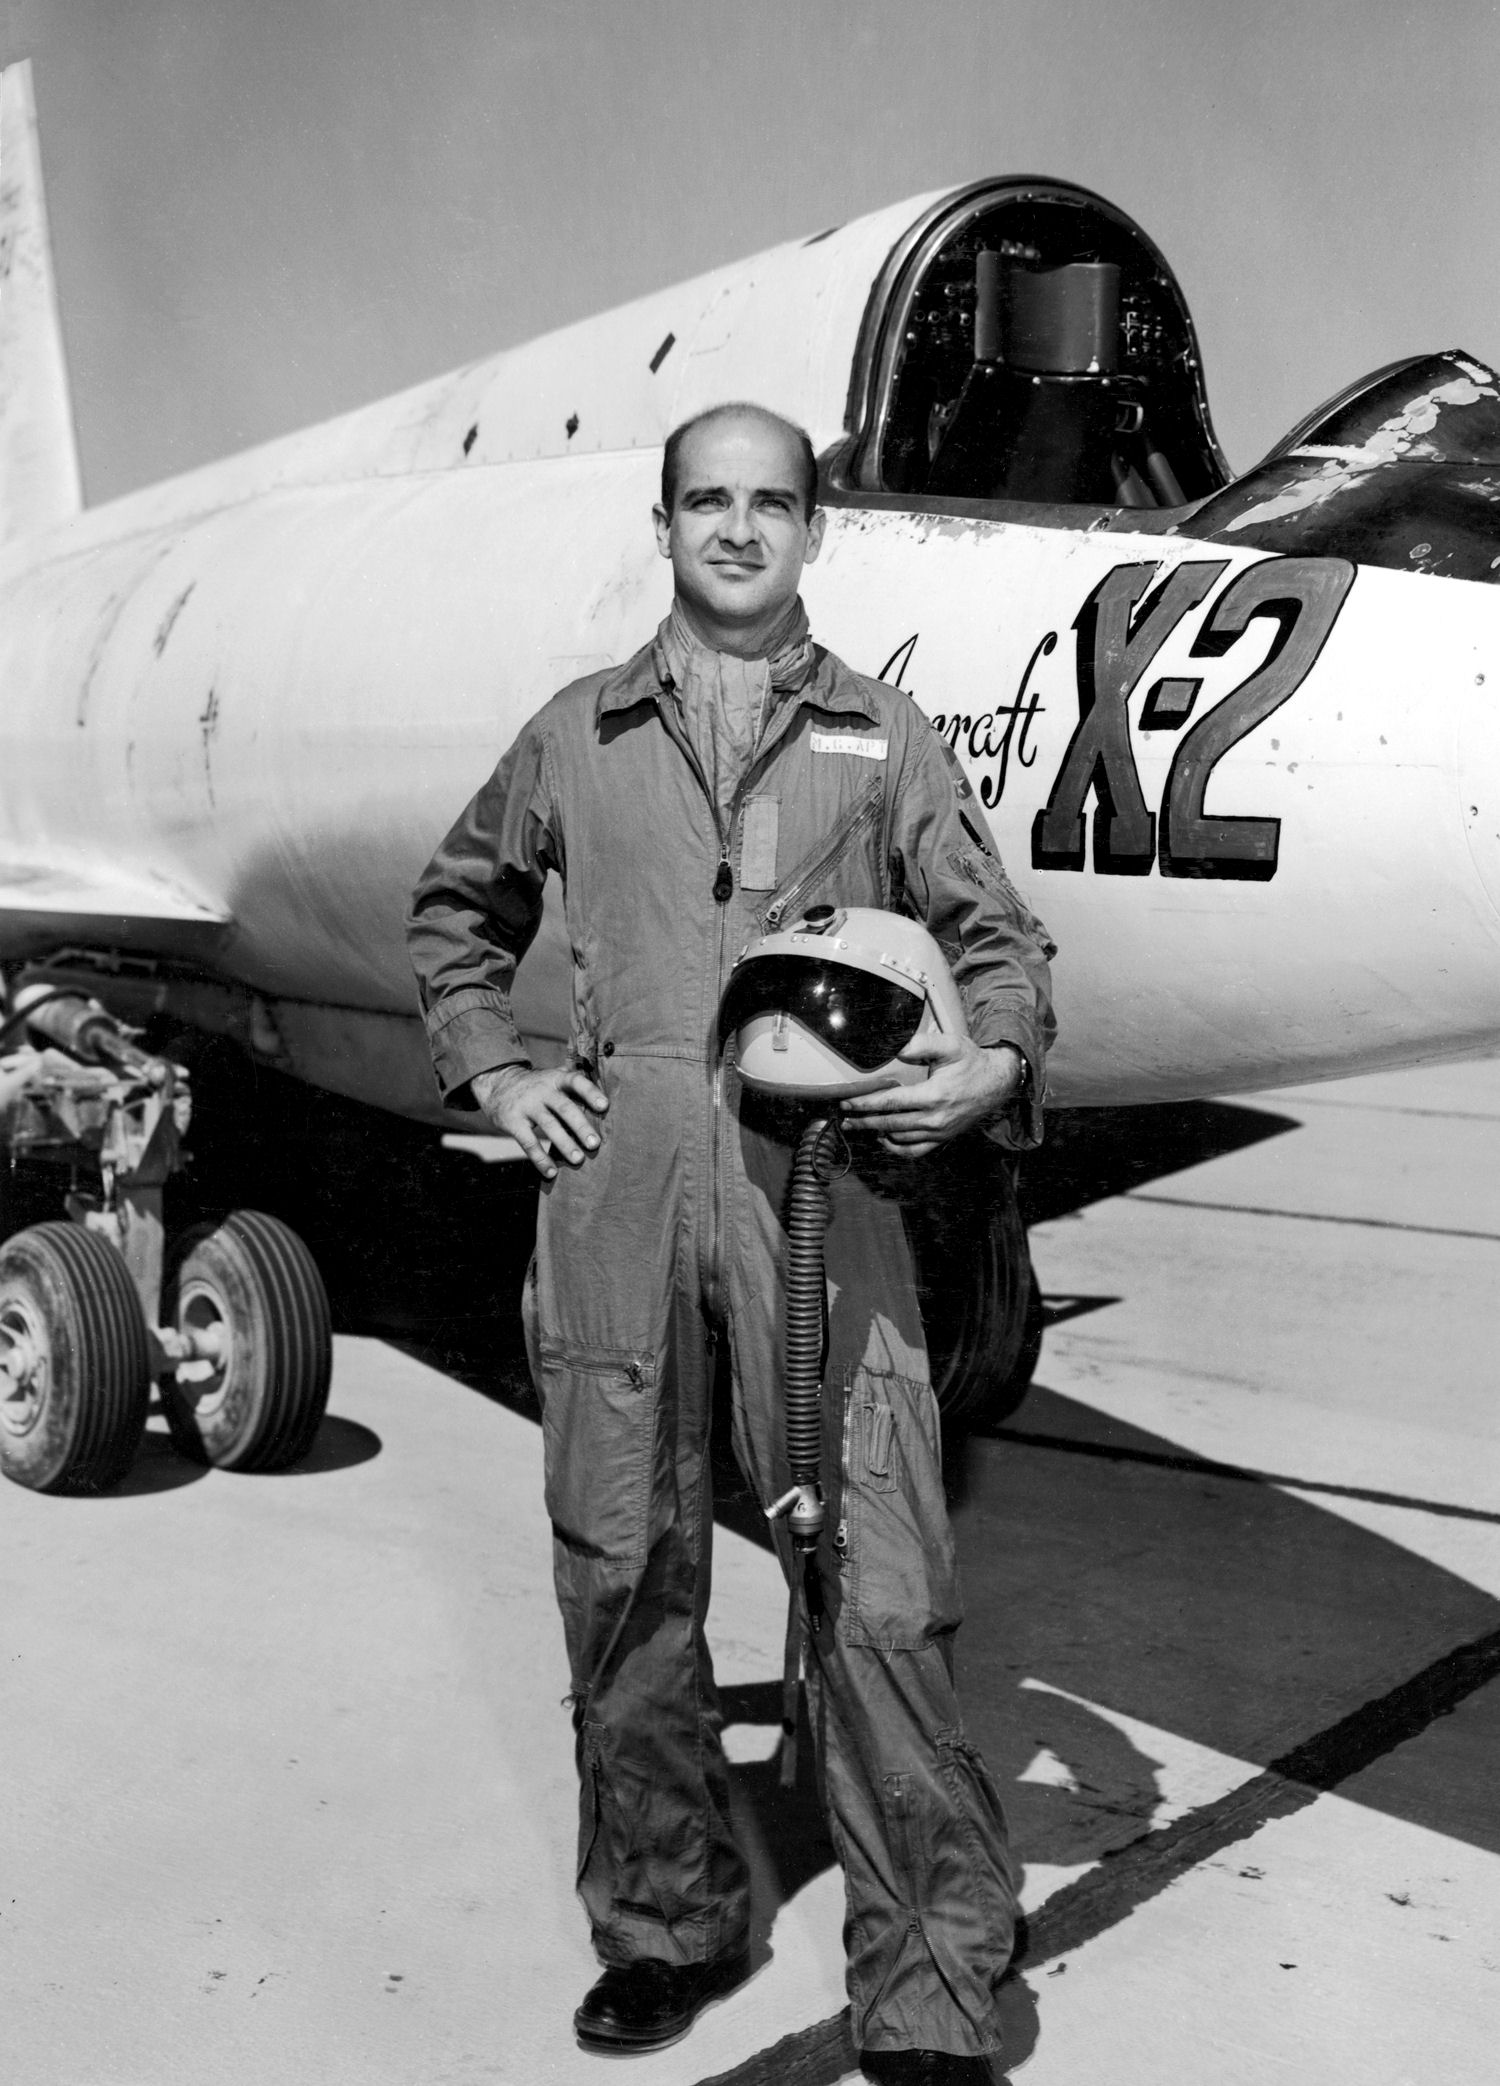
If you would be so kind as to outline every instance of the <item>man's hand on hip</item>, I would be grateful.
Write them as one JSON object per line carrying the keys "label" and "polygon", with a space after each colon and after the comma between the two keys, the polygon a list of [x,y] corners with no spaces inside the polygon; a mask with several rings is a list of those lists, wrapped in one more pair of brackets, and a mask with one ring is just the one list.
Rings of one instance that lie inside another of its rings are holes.
{"label": "man's hand on hip", "polygon": [[609,1105],[607,1097],[585,1072],[563,1066],[540,1071],[522,1065],[510,1065],[475,1075],[469,1085],[481,1112],[496,1131],[515,1140],[544,1180],[554,1179],[558,1171],[552,1153],[576,1167],[599,1148],[600,1138],[585,1110],[602,1117]]}
{"label": "man's hand on hip", "polygon": [[850,1098],[842,1104],[842,1118],[849,1127],[872,1131],[885,1150],[906,1158],[924,1157],[963,1132],[991,1120],[1019,1090],[1025,1066],[1021,1053],[1009,1044],[984,1049],[967,1036],[939,1035],[917,1040],[899,1054],[901,1063],[929,1065],[929,1078],[913,1085],[894,1085]]}

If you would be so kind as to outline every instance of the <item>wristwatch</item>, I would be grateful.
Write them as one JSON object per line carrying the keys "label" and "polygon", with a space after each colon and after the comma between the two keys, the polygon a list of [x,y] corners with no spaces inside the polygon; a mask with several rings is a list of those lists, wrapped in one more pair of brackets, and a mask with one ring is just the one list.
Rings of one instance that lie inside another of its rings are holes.
{"label": "wristwatch", "polygon": [[1018,1101],[1031,1098],[1033,1085],[1031,1064],[1029,1058],[1022,1052],[1021,1057],[1019,1078],[1011,1099]]}
{"label": "wristwatch", "polygon": [[1020,1061],[1020,1071],[1017,1083],[1000,1107],[1003,1110],[1031,1099],[1033,1091],[1032,1071],[1030,1061],[1017,1045],[1007,1039],[1003,1043],[992,1047],[1005,1047],[1016,1051]]}

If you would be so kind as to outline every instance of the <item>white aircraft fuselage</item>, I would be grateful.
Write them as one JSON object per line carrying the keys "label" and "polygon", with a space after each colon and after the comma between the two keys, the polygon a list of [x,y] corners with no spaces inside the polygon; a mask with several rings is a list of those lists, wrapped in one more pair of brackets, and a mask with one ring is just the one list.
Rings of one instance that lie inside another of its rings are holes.
{"label": "white aircraft fuselage", "polygon": [[[1278,556],[1233,519],[1213,538],[1186,530],[1224,474],[1164,507],[901,491],[878,437],[897,424],[923,285],[980,209],[1043,209],[1024,184],[983,184],[954,198],[922,198],[590,321],[319,429],[89,512],[12,509],[0,564],[0,959],[120,954],[181,1017],[234,1031],[263,1056],[333,1090],[439,1121],[402,940],[407,893],[434,844],[531,712],[565,681],[634,652],[666,610],[670,581],[649,526],[663,434],[686,413],[726,397],[754,396],[810,427],[829,485],[827,543],[804,588],[815,636],[857,667],[905,686],[962,757],[1013,878],[1055,935],[1059,1033],[1050,1086],[1060,1104],[1123,1102],[1230,1092],[1491,1049],[1500,1035],[1500,591],[1414,555],[1407,571],[1325,549]],[[542,1057],[562,1051],[568,1031],[566,936],[553,902],[519,977],[517,1012]],[[1272,515],[1297,515],[1343,465],[1314,448],[1294,452],[1315,490],[1275,494]],[[924,396],[908,414],[935,466],[959,408]],[[1110,428],[1139,427],[1128,386],[1106,400]],[[1484,398],[1486,370],[1462,363],[1455,396]]]}

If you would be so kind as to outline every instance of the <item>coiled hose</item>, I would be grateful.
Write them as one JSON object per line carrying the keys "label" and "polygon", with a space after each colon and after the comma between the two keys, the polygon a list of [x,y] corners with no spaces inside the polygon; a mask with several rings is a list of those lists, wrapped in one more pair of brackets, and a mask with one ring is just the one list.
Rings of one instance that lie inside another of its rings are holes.
{"label": "coiled hose", "polygon": [[827,1346],[827,1300],[824,1242],[831,1211],[830,1180],[840,1134],[828,1117],[817,1117],[802,1130],[794,1157],[788,1203],[785,1307],[784,1428],[793,1486],[766,1511],[771,1519],[786,1516],[802,1571],[792,1570],[783,1671],[781,1785],[789,1789],[796,1781],[798,1711],[803,1617],[810,1628],[818,1627],[823,1608],[815,1552],[826,1517],[820,1477],[822,1433],[822,1380]]}
{"label": "coiled hose", "polygon": [[829,1183],[839,1134],[828,1117],[817,1117],[806,1126],[799,1140],[792,1169],[787,1224],[787,1258],[785,1274],[785,1437],[793,1489],[770,1511],[787,1514],[795,1546],[803,1552],[814,1549],[826,1517],[820,1480],[822,1433],[822,1379],[826,1348],[826,1289],[824,1243],[831,1207]]}

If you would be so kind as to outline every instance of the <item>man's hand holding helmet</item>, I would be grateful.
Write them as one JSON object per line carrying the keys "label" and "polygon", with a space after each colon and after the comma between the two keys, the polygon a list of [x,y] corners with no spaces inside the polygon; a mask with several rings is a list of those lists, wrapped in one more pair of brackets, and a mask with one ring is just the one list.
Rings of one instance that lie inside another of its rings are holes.
{"label": "man's hand holding helmet", "polygon": [[928,1033],[920,1035],[898,1053],[900,1063],[928,1066],[928,1077],[919,1084],[890,1086],[850,1097],[841,1104],[841,1117],[847,1126],[873,1133],[884,1150],[909,1159],[923,1158],[960,1134],[992,1120],[1022,1089],[1026,1062],[1016,1047],[1006,1044],[983,1049],[964,1033]]}

